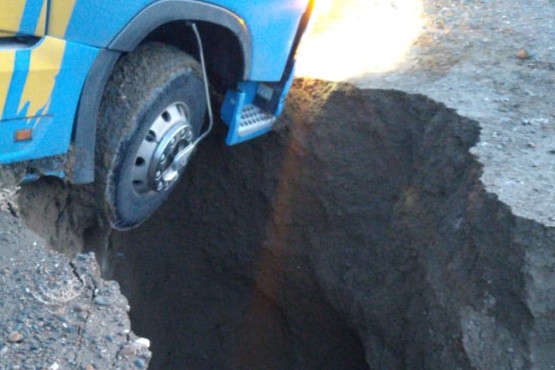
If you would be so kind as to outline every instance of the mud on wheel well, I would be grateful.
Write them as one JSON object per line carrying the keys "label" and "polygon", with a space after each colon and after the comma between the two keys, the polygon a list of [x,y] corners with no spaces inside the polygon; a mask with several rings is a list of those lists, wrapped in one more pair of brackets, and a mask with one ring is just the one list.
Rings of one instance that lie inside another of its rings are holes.
{"label": "mud on wheel well", "polygon": [[[220,93],[224,93],[227,88],[235,82],[242,79],[245,64],[243,60],[242,52],[242,48],[236,36],[228,29],[224,27],[210,23],[204,22],[198,22],[197,25],[202,39],[207,68],[211,85]],[[177,47],[200,60],[198,46],[192,29],[188,21],[175,21],[163,25],[157,28],[146,37],[143,42],[157,41]]]}
{"label": "mud on wheel well", "polygon": [[[100,96],[96,96],[98,91],[103,91],[116,63],[121,55],[117,52],[106,50],[99,56],[97,63],[100,73],[96,72],[82,95],[71,141],[76,149],[71,163],[79,163],[79,166],[74,166],[68,173],[68,180],[75,184],[86,184],[94,181],[94,162],[95,142],[90,140],[91,136],[95,138],[96,126],[96,117],[100,103]],[[242,52],[242,47],[237,37],[227,28],[206,22],[196,22],[203,42],[205,58],[211,87],[220,96],[237,81],[242,79],[246,64]],[[155,29],[143,39],[141,43],[155,41],[175,46],[191,55],[198,60],[200,59],[197,42],[189,21],[175,21],[164,24]]]}

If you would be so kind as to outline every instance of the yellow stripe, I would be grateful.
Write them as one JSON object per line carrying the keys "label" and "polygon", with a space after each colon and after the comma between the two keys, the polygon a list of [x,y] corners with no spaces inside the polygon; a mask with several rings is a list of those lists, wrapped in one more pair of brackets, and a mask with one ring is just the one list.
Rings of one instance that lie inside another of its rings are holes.
{"label": "yellow stripe", "polygon": [[44,36],[45,33],[46,23],[47,6],[48,0],[43,0],[43,2],[40,15],[37,24],[35,31],[35,36]]}
{"label": "yellow stripe", "polygon": [[50,6],[49,25],[49,29],[48,33],[51,35],[62,38],[64,37],[76,2],[76,0],[51,0]]}
{"label": "yellow stripe", "polygon": [[0,30],[11,32],[18,32],[19,28],[23,15],[26,3],[26,0],[0,0]]}
{"label": "yellow stripe", "polygon": [[0,52],[0,120],[3,115],[3,111],[8,94],[13,73],[14,69],[15,61],[15,51],[8,51],[4,52]]}
{"label": "yellow stripe", "polygon": [[31,55],[29,71],[18,109],[20,112],[28,102],[29,108],[26,115],[30,117],[37,115],[39,110],[44,109],[40,114],[47,114],[46,109],[56,81],[56,78],[61,68],[66,45],[65,41],[54,38],[46,37],[39,47],[33,50]]}

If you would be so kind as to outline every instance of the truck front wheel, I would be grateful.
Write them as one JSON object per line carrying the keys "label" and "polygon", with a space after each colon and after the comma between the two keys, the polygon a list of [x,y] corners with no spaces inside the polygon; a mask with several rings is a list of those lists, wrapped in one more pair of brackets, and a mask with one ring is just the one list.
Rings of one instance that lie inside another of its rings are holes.
{"label": "truck front wheel", "polygon": [[190,56],[178,49],[161,43],[148,43],[138,47],[136,51],[124,56],[118,63],[104,93],[99,115],[96,156],[96,187],[102,213],[114,229],[122,230],[129,229],[138,225],[152,214],[166,199],[176,184],[195,149],[205,116],[206,104],[200,65]]}

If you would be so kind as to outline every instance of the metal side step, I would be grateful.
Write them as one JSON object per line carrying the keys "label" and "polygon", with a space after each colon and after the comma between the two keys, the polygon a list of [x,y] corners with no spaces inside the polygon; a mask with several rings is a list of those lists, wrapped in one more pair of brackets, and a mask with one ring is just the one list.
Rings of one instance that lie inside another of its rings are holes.
{"label": "metal side step", "polygon": [[244,106],[241,115],[238,130],[237,132],[239,136],[246,136],[258,131],[266,130],[271,128],[276,120],[275,116],[263,111],[255,105],[250,104]]}
{"label": "metal side step", "polygon": [[222,116],[223,120],[229,127],[228,135],[226,141],[227,145],[234,145],[251,139],[261,135],[271,130],[276,120],[276,116],[268,111],[262,109],[254,103],[255,98],[259,84],[250,82],[242,82],[237,90],[232,90],[227,92],[222,109]]}

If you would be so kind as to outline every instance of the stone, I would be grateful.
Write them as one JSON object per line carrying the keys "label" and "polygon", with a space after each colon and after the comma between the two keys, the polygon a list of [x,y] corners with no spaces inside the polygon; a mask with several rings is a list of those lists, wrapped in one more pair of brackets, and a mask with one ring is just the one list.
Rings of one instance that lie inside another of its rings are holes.
{"label": "stone", "polygon": [[151,343],[149,339],[145,338],[139,338],[134,341],[134,345],[135,345],[138,347],[146,348],[147,349],[150,347]]}
{"label": "stone", "polygon": [[8,337],[8,341],[11,343],[18,343],[22,342],[23,338],[23,336],[21,333],[17,332],[12,332]]}
{"label": "stone", "polygon": [[96,305],[103,306],[109,306],[113,303],[112,299],[109,298],[104,296],[97,296],[93,301]]}
{"label": "stone", "polygon": [[530,56],[527,50],[525,49],[519,49],[516,53],[516,57],[521,60],[525,60],[530,59]]}

